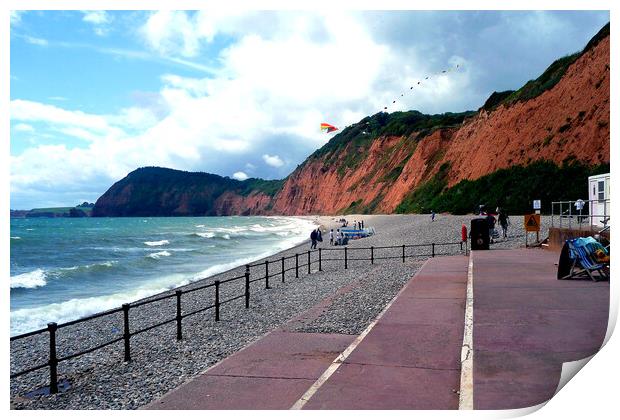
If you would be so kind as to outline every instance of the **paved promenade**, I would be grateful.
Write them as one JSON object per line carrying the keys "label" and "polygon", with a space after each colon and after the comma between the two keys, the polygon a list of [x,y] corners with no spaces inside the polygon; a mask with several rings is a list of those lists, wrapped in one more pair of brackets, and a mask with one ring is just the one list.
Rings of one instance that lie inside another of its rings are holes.
{"label": "paved promenade", "polygon": [[530,407],[546,401],[552,397],[558,385],[563,362],[578,360],[596,353],[601,346],[606,333],[609,310],[609,282],[593,282],[589,280],[556,280],[558,253],[536,249],[511,250],[473,253],[474,327],[474,409],[501,409]]}
{"label": "paved promenade", "polygon": [[[198,376],[144,408],[153,409],[458,409],[461,372],[461,362],[469,257],[457,256],[429,259],[379,317],[361,336],[294,332],[301,324],[309,323],[330,305],[329,299]],[[547,250],[523,250],[473,251],[471,258],[473,265],[474,317],[473,400],[475,409],[520,408],[535,405],[550,398],[557,387],[563,362],[584,358],[596,352],[605,336],[609,305],[609,282],[554,280],[558,255]]]}

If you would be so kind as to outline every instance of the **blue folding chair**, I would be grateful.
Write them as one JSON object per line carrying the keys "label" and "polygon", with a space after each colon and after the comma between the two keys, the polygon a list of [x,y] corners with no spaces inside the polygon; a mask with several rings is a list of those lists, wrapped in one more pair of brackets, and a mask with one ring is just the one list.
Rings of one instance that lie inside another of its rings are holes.
{"label": "blue folding chair", "polygon": [[[600,263],[594,260],[592,256],[593,251],[598,248],[593,243],[587,243],[581,238],[571,239],[566,241],[569,251],[569,255],[572,262],[569,274],[563,277],[563,279],[576,278],[589,278],[593,281],[597,281],[599,278],[608,279],[609,277],[608,271],[609,267],[609,263]],[[606,250],[601,244],[600,249]],[[596,272],[600,276],[594,276]]]}

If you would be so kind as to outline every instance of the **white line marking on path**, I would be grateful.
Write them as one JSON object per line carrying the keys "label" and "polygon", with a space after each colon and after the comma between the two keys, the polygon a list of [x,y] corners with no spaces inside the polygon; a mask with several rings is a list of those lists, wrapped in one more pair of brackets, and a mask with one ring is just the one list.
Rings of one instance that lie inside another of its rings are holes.
{"label": "white line marking on path", "polygon": [[464,332],[463,343],[461,353],[461,374],[459,400],[459,410],[473,410],[473,360],[474,356],[473,339],[473,251],[470,251],[468,270],[468,275],[466,301],[466,306],[464,324]]}
{"label": "white line marking on path", "polygon": [[[319,389],[333,374],[362,341],[405,289],[409,286],[411,279],[406,286],[402,288],[399,292],[386,306],[381,312],[359,336],[337,357],[327,369],[290,409],[293,410],[301,410],[310,399]],[[416,272],[416,274],[421,271],[428,261],[428,259]]]}

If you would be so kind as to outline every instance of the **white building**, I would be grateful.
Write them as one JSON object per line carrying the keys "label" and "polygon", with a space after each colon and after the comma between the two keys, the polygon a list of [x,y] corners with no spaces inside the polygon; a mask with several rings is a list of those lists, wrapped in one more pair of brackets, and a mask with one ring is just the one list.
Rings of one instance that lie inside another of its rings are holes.
{"label": "white building", "polygon": [[589,195],[589,212],[592,217],[592,225],[605,226],[609,223],[610,209],[610,173],[596,175],[588,177]]}

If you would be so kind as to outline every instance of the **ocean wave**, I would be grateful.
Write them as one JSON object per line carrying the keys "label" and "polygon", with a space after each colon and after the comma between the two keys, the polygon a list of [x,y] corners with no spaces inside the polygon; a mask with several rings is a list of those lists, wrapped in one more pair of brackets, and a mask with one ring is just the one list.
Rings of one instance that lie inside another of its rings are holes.
{"label": "ocean wave", "polygon": [[202,228],[206,226],[203,224],[199,224],[201,225],[195,225],[195,227],[200,228]]}
{"label": "ocean wave", "polygon": [[24,288],[31,289],[44,286],[47,284],[46,277],[46,272],[42,269],[37,269],[30,272],[19,274],[20,275],[11,276],[10,283],[10,288]]}
{"label": "ocean wave", "polygon": [[[189,235],[189,236],[205,238],[210,239],[210,238],[217,239],[221,239],[230,240],[232,236],[228,233],[224,233],[224,234],[217,232],[195,232],[190,234]],[[233,236],[237,237],[240,235],[235,235]]]}
{"label": "ocean wave", "polygon": [[22,238],[18,236],[11,236],[10,239],[19,240]]}
{"label": "ocean wave", "polygon": [[14,335],[34,330],[45,326],[49,322],[55,322],[60,323],[76,319],[107,310],[119,307],[124,303],[129,303],[152,296],[170,289],[190,284],[191,277],[176,274],[156,279],[153,283],[145,287],[135,289],[128,292],[122,292],[102,296],[85,298],[77,298],[62,302],[44,305],[38,307],[18,309],[11,312],[11,334]]}
{"label": "ocean wave", "polygon": [[166,245],[170,243],[168,240],[161,240],[159,241],[148,241],[142,242],[146,245],[151,246],[159,246]]}
{"label": "ocean wave", "polygon": [[110,268],[117,264],[119,262],[115,260],[108,261],[89,264],[75,266],[69,267],[64,267],[56,269],[50,270],[50,274],[57,274],[58,272],[71,271],[85,271],[105,269]]}
{"label": "ocean wave", "polygon": [[189,235],[190,236],[195,236],[205,238],[211,238],[215,237],[215,233],[213,232],[196,232]]}
{"label": "ocean wave", "polygon": [[154,259],[159,259],[162,257],[169,256],[172,254],[164,249],[163,251],[161,251],[149,254],[148,257]]}

